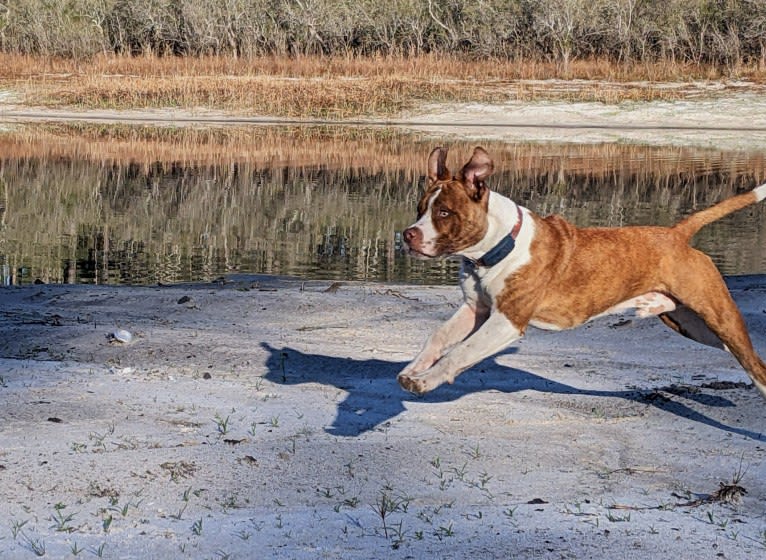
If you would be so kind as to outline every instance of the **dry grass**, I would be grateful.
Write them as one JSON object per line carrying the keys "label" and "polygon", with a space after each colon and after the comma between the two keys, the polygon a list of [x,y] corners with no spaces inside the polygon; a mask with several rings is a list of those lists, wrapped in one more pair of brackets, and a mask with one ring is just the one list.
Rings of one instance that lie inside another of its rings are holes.
{"label": "dry grass", "polygon": [[[25,103],[58,106],[68,105],[93,108],[202,107],[251,115],[344,118],[366,115],[391,115],[426,102],[497,102],[510,100],[561,99],[615,103],[625,100],[677,99],[686,95],[683,88],[658,87],[659,82],[718,79],[721,75],[713,68],[669,63],[617,65],[604,60],[574,61],[565,75],[556,64],[491,60],[471,61],[466,59],[425,56],[414,58],[388,57],[318,57],[237,59],[229,57],[97,57],[87,62],[71,60],[0,54],[0,87],[18,91]],[[742,69],[741,75],[757,82],[766,81],[766,71]],[[551,79],[586,80],[560,87],[533,82]]]}

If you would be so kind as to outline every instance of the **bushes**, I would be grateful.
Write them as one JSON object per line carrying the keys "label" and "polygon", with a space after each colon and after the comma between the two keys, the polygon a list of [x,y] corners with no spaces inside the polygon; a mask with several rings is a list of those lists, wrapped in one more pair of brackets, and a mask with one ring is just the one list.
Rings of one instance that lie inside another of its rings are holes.
{"label": "bushes", "polygon": [[14,0],[0,4],[0,48],[6,52],[85,57],[101,52],[193,55],[218,54],[238,56],[320,54],[347,55],[416,55],[426,53],[455,53],[476,57],[494,57],[557,61],[566,66],[571,59],[596,56],[619,62],[669,62],[703,64],[734,68],[742,64],[766,65],[766,0],[216,0]]}

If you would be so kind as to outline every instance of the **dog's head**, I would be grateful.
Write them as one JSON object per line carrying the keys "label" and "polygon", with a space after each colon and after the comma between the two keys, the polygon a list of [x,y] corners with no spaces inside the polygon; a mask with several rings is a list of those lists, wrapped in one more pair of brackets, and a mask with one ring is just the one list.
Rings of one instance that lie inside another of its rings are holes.
{"label": "dog's head", "polygon": [[480,147],[476,147],[471,158],[457,175],[453,176],[446,166],[447,149],[439,147],[433,150],[429,157],[426,189],[418,204],[417,211],[417,221],[402,232],[408,253],[422,259],[453,255],[478,243],[486,235],[488,224],[487,216],[490,192],[485,183],[486,178],[493,172],[493,162],[485,150]]}

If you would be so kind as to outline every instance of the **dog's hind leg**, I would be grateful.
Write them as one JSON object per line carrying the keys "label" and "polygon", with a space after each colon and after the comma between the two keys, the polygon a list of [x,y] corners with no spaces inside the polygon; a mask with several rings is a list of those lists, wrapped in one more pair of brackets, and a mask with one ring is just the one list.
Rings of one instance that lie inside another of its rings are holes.
{"label": "dog's hind leg", "polygon": [[680,305],[674,310],[660,314],[659,317],[666,325],[680,334],[697,342],[723,350],[729,351],[728,349],[718,336],[711,330],[698,314],[686,306]]}
{"label": "dog's hind leg", "polygon": [[737,358],[763,396],[766,397],[766,366],[754,349],[743,318],[721,276],[711,259],[701,252],[691,249],[687,254],[689,259],[684,274],[678,273],[668,283],[671,294],[698,316],[727,349]]}

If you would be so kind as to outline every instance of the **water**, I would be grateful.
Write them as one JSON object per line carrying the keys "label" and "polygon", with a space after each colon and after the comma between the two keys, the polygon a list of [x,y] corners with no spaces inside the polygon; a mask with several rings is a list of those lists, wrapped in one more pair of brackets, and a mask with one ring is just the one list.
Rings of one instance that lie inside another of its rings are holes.
{"label": "water", "polygon": [[[400,252],[400,231],[414,220],[414,208],[422,187],[427,155],[439,141],[400,134],[284,130],[254,133],[250,131],[216,133],[200,131],[168,132],[125,128],[81,134],[37,129],[25,136],[0,137],[0,211],[0,267],[5,284],[52,283],[147,284],[213,280],[230,273],[290,275],[310,279],[435,283],[454,283],[458,263],[449,260],[427,263],[408,258]],[[762,154],[616,145],[513,145],[485,143],[497,166],[489,186],[541,214],[560,213],[578,225],[672,224],[681,217],[766,180],[766,161]],[[739,212],[705,228],[693,243],[711,255],[724,274],[766,273],[766,203]],[[455,172],[469,156],[473,144],[451,142],[450,162]]]}

